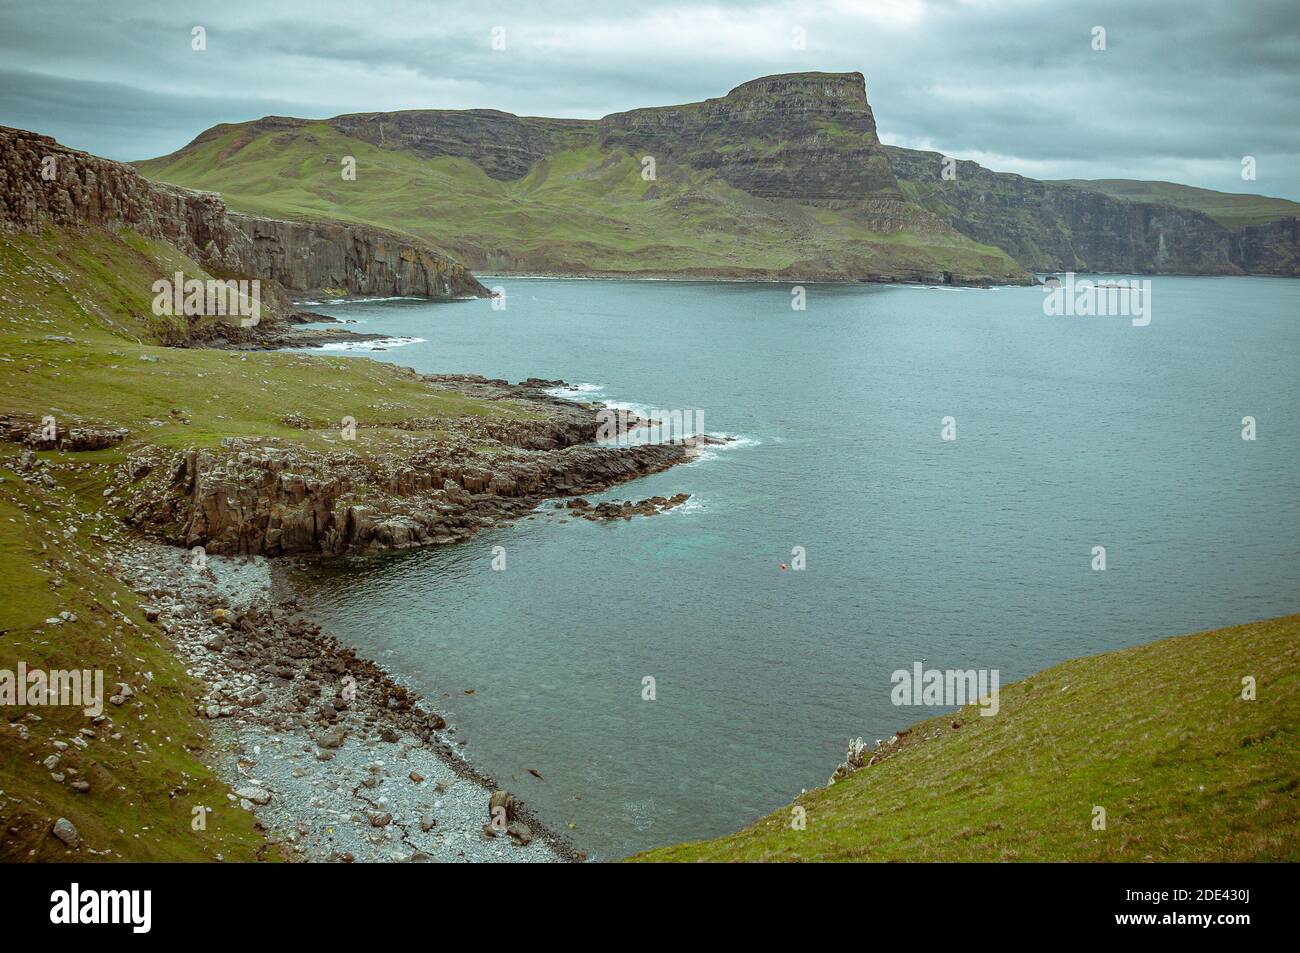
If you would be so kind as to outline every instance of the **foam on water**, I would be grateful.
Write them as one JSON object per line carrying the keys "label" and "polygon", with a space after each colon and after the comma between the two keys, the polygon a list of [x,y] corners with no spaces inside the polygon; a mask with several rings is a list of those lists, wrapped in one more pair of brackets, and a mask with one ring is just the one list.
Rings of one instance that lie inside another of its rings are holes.
{"label": "foam on water", "polygon": [[365,351],[388,350],[413,344],[426,343],[426,339],[415,337],[395,337],[359,342],[334,342],[321,345],[319,349],[327,351]]}

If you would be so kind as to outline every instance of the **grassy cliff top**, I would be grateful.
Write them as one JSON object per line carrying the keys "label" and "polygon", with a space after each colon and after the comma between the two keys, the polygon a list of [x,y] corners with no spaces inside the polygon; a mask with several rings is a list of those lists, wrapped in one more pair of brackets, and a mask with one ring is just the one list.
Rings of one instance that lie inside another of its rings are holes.
{"label": "grassy cliff top", "polygon": [[[632,858],[639,861],[1268,861],[1300,859],[1300,615],[1155,641],[1146,645],[1066,662],[1001,689],[999,715],[984,718],[972,707],[917,723],[892,746],[897,751],[829,787],[803,793],[795,802],[734,835],[650,851]],[[1256,679],[1257,700],[1243,700],[1243,677]],[[792,829],[795,806],[806,810],[806,829]],[[1094,811],[1105,808],[1105,830],[1093,829]]]}
{"label": "grassy cliff top", "polygon": [[[761,198],[728,184],[712,171],[673,161],[660,161],[654,179],[643,178],[642,153],[601,147],[595,128],[562,137],[562,146],[545,153],[518,178],[493,176],[464,154],[424,155],[351,137],[327,120],[273,129],[247,124],[204,135],[175,154],[135,164],[150,179],[221,193],[230,208],[282,218],[339,220],[394,229],[426,241],[481,272],[512,273],[764,277],[785,273],[811,278],[949,272],[1009,281],[1022,280],[1025,271],[999,250],[946,230],[879,232],[867,227],[860,209],[817,207]],[[340,163],[345,155],[356,159],[356,180],[343,180]],[[731,144],[757,158],[769,144],[757,141]]]}
{"label": "grassy cliff top", "polygon": [[[160,340],[185,336],[184,320],[154,316],[152,283],[161,276],[205,277],[201,268],[169,247],[127,232],[87,229],[0,236],[0,414],[55,417],[62,428],[77,420],[129,428],[127,442],[109,449],[78,453],[38,452],[40,479],[23,480],[18,443],[0,443],[0,669],[101,669],[107,695],[123,681],[136,693],[125,707],[104,706],[109,722],[94,727],[97,737],[84,748],[74,742],[91,723],[80,708],[43,706],[37,711],[5,707],[0,724],[0,861],[117,860],[177,861],[274,859],[252,816],[227,799],[228,790],[199,757],[208,742],[206,725],[193,714],[200,690],[131,591],[115,578],[108,543],[125,535],[121,520],[103,496],[116,467],[143,443],[175,448],[216,446],[224,436],[273,437],[318,449],[344,449],[337,430],[301,430],[282,424],[281,417],[295,411],[317,420],[378,422],[430,417],[527,415],[507,402],[482,401],[436,389],[391,364],[284,352],[240,352],[159,346]],[[66,816],[100,853],[70,852],[49,833],[55,818]],[[367,450],[402,440],[404,432],[379,426],[367,430]],[[194,806],[211,807],[205,832],[192,830]],[[71,789],[73,780],[89,781],[89,794]],[[60,754],[53,771],[43,761]]]}
{"label": "grassy cliff top", "polygon": [[152,282],[180,271],[188,277],[207,277],[201,268],[166,245],[142,239],[132,233],[90,229],[72,233],[48,229],[43,235],[0,236],[0,362],[6,369],[0,412],[124,426],[132,431],[128,443],[145,442],[168,446],[216,446],[223,437],[276,437],[323,449],[333,437],[329,432],[300,430],[280,423],[282,417],[295,411],[313,419],[339,421],[346,415],[368,423],[428,417],[527,416],[507,403],[478,400],[433,388],[391,364],[299,352],[242,352],[160,346],[159,340],[184,337],[183,320],[152,314]]}
{"label": "grassy cliff top", "polygon": [[1119,179],[1085,180],[1054,180],[1061,184],[1103,193],[1113,197],[1138,202],[1164,204],[1205,213],[1227,228],[1235,230],[1250,225],[1260,224],[1286,217],[1300,216],[1300,203],[1284,199],[1245,193],[1229,193],[1168,182]]}

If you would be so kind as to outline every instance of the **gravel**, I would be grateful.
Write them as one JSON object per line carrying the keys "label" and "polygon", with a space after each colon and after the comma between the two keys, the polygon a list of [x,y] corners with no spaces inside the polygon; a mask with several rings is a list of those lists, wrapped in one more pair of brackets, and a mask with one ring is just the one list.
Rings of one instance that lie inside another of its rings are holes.
{"label": "gravel", "polygon": [[569,844],[514,801],[516,820],[509,834],[490,829],[489,802],[496,786],[455,752],[444,721],[370,660],[360,659],[306,619],[292,600],[274,601],[271,568],[264,558],[241,559],[207,556],[204,568],[195,570],[188,551],[137,541],[115,553],[125,579],[145,597],[192,673],[207,688],[197,713],[211,720],[215,768],[231,786],[230,802],[254,813],[272,841],[278,841],[290,859],[309,861],[555,862],[582,859]]}

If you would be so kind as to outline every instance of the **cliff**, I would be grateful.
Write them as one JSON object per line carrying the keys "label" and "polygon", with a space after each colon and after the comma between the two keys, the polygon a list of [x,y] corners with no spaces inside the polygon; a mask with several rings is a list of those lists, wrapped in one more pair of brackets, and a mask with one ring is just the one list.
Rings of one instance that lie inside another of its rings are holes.
{"label": "cliff", "polygon": [[[138,164],[152,178],[221,192],[233,206],[261,215],[298,218],[305,209],[343,209],[349,218],[423,237],[475,267],[506,273],[751,278],[782,280],[913,280],[962,283],[1026,281],[1027,271],[1096,270],[1151,273],[1296,275],[1300,267],[1295,202],[1198,190],[1170,183],[1044,182],[960,161],[955,181],[942,179],[942,155],[881,145],[863,74],[808,72],[761,77],[700,103],[632,109],[591,121],[521,117],[493,110],[429,110],[352,114],[319,121],[280,117],[214,127],[172,155]],[[338,157],[356,157],[364,186],[339,185]],[[641,162],[653,158],[652,175]]]}
{"label": "cliff", "polygon": [[328,288],[366,296],[415,295],[450,297],[488,294],[484,288],[457,263],[419,240],[367,226],[283,221],[231,213],[219,194],[148,181],[130,166],[64,147],[48,136],[0,126],[0,232],[40,233],[45,227],[129,229],[147,239],[164,242],[204,267],[213,277],[261,279],[294,293],[314,293]]}
{"label": "cliff", "polygon": [[[540,428],[519,424],[490,431],[468,429],[462,421],[441,419],[409,423],[415,449],[367,454],[310,451],[290,445],[264,445],[256,441],[229,440],[220,450],[148,451],[134,462],[139,469],[150,469],[156,477],[134,487],[131,522],[173,544],[188,547],[203,545],[209,553],[275,556],[289,554],[326,555],[457,543],[496,523],[524,517],[549,497],[593,492],[685,462],[688,454],[683,446],[658,444],[624,448],[571,445],[535,449],[522,441]],[[429,439],[434,430],[449,431],[451,438]],[[470,430],[477,445],[463,439]],[[594,423],[583,434],[594,436]]]}
{"label": "cliff", "polygon": [[879,141],[862,73],[808,73],[768,76],[747,82],[722,97],[688,105],[639,109],[607,116],[598,123],[601,146],[654,155],[660,167],[676,162],[714,173],[733,186],[757,197],[842,208],[860,205],[874,210],[877,224],[893,231],[909,223],[903,196]]}
{"label": "cliff", "polygon": [[489,295],[486,289],[462,266],[422,243],[375,227],[327,222],[300,222],[227,212],[227,220],[251,243],[251,273],[278,281],[282,286],[297,292],[342,291],[361,296],[418,296],[435,298]]}
{"label": "cliff", "polygon": [[1297,219],[1293,216],[1232,230],[1202,211],[1158,202],[1132,201],[1070,184],[1044,182],[1009,173],[996,173],[970,161],[957,161],[955,179],[942,179],[943,155],[885,145],[884,150],[906,194],[965,235],[1000,248],[1034,271],[1105,271],[1143,273],[1226,275],[1243,273],[1300,276],[1300,249],[1297,245]]}
{"label": "cliff", "polygon": [[[299,218],[315,209],[339,209],[347,218],[424,237],[473,266],[500,272],[620,276],[752,278],[774,280],[905,280],[980,284],[1029,281],[1026,271],[997,248],[972,241],[903,195],[881,146],[862,73],[809,73],[765,77],[742,84],[723,96],[691,104],[630,110],[589,121],[520,117],[492,110],[423,110],[345,115],[318,121],[279,117],[211,128],[175,154],[137,164],[142,172],[161,181],[220,191],[231,206],[259,216]],[[340,158],[355,159],[356,180],[340,180]]]}

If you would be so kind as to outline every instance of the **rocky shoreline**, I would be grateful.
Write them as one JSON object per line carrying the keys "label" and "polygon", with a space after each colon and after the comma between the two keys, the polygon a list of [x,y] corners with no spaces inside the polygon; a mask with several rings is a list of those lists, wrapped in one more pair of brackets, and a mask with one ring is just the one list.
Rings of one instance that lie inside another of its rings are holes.
{"label": "rocky shoreline", "polygon": [[[83,472],[91,465],[72,456],[37,457],[36,450],[84,451],[125,444],[132,448],[110,476],[94,515],[115,529],[99,537],[112,575],[139,593],[147,622],[157,624],[203,692],[194,714],[209,724],[211,746],[201,756],[230,787],[228,806],[252,812],[271,843],[292,861],[581,861],[586,856],[458,754],[456,730],[383,667],[343,646],[306,616],[293,595],[294,560],[461,542],[485,528],[531,517],[622,519],[662,512],[687,501],[687,493],[623,504],[586,502],[579,497],[689,460],[698,447],[684,443],[613,447],[595,444],[598,404],[579,404],[550,394],[568,388],[564,381],[530,379],[515,385],[474,375],[426,375],[421,380],[440,390],[508,404],[512,414],[361,422],[354,439],[346,442],[333,424],[290,412],[281,424],[304,431],[304,439],[224,439],[220,447],[176,449],[129,443],[130,429],[79,421],[49,430],[23,414],[0,417],[0,438],[22,445],[14,466],[24,481],[54,489],[53,471]],[[108,703],[131,711],[133,690],[129,681]]]}
{"label": "rocky shoreline", "polygon": [[22,232],[39,235],[44,228],[129,228],[143,238],[165,242],[215,276],[253,278],[264,281],[262,303],[287,311],[289,295],[340,293],[359,296],[415,295],[434,298],[485,297],[490,293],[461,265],[419,239],[377,227],[326,221],[289,221],[231,211],[219,194],[152,182],[127,165],[64,146],[45,135],[0,125],[0,234]]}
{"label": "rocky shoreline", "polygon": [[479,272],[482,281],[521,279],[556,280],[596,280],[682,282],[747,283],[783,285],[800,284],[826,284],[850,286],[864,284],[937,285],[985,289],[994,287],[1032,285],[1040,282],[1031,274],[1020,276],[965,276],[942,272],[918,272],[849,277],[833,272],[820,272],[801,268],[760,271],[742,268],[665,271],[635,271],[516,272],[497,269],[481,268]]}
{"label": "rocky shoreline", "polygon": [[682,442],[624,447],[597,446],[595,405],[578,404],[545,393],[564,382],[528,380],[518,384],[466,375],[424,375],[421,379],[442,389],[481,399],[507,401],[533,419],[470,417],[396,420],[373,425],[383,431],[371,437],[367,420],[358,422],[351,434],[340,433],[337,422],[317,421],[295,411],[281,423],[335,440],[337,449],[312,449],[278,438],[226,438],[220,448],[169,450],[150,445],[135,453],[117,475],[110,496],[123,500],[123,519],[159,541],[225,555],[336,555],[461,542],[484,528],[506,523],[529,512],[545,499],[590,493],[685,462],[695,448]]}
{"label": "rocky shoreline", "polygon": [[[456,752],[455,729],[376,663],[358,656],[308,620],[266,558],[208,558],[197,564],[185,550],[137,541],[112,554],[119,576],[146,599],[147,614],[167,633],[190,672],[206,687],[197,714],[211,722],[213,747],[207,758],[231,787],[230,804],[254,813],[267,835],[290,861],[367,862],[574,862],[586,857]],[[492,805],[505,808],[493,825]]]}
{"label": "rocky shoreline", "polygon": [[[143,450],[122,468],[113,494],[134,500],[126,520],[156,539],[126,544],[115,555],[120,577],[139,592],[205,692],[197,713],[211,722],[214,749],[209,760],[232,789],[231,802],[251,812],[291,861],[575,862],[587,857],[457,753],[456,729],[381,666],[341,645],[307,617],[293,594],[293,566],[267,556],[323,556],[459,542],[483,528],[536,512],[544,499],[590,492],[688,460],[694,448],[679,444],[613,448],[594,446],[596,405],[579,404],[548,394],[566,382],[531,379],[516,385],[476,376],[433,375],[426,381],[470,396],[520,402],[538,412],[537,420],[438,420],[439,438],[428,438],[429,421],[401,421],[411,439],[365,456],[230,440],[221,452]],[[609,520],[654,515],[686,502],[688,493],[625,504],[589,503],[581,498],[539,512]]]}
{"label": "rocky shoreline", "polygon": [[[219,325],[203,334],[192,333],[188,340],[176,342],[178,346],[189,346],[220,350],[245,351],[294,349],[316,349],[328,344],[355,344],[389,339],[390,335],[351,331],[342,326],[347,322],[334,317],[305,311],[289,311],[278,321],[267,322],[248,328]],[[301,327],[307,324],[326,324],[335,326],[320,328]]]}

